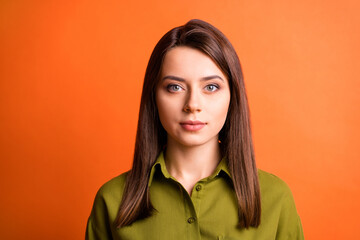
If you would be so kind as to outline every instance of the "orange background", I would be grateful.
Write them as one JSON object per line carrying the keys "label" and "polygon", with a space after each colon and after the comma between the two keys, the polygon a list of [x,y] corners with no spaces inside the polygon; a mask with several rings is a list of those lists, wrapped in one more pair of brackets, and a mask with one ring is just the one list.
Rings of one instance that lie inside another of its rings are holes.
{"label": "orange background", "polygon": [[161,36],[172,27],[181,25],[193,17],[208,21],[225,33],[236,48],[243,66],[251,110],[256,155],[259,168],[274,173],[286,181],[292,189],[303,226],[306,239],[356,239],[358,234],[360,207],[359,141],[360,137],[360,97],[359,4],[356,0],[330,1],[311,0],[299,1],[230,1],[206,0],[167,1],[163,0],[147,1],[27,1],[16,0],[0,2],[0,181],[1,187],[0,208],[0,239],[83,239],[86,223],[96,191],[107,180],[129,169],[131,165],[141,90],[144,73],[151,51]]}

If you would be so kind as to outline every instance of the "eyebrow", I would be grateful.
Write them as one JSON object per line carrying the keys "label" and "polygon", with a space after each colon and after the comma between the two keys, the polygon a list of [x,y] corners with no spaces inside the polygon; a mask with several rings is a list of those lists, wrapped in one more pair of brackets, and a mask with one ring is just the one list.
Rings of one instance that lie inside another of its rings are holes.
{"label": "eyebrow", "polygon": [[[176,80],[176,81],[185,82],[185,79],[184,78],[176,77],[178,76],[169,75],[164,77],[163,76],[162,81],[163,81],[167,79]],[[207,76],[200,79],[200,81],[206,81],[214,79],[218,79],[222,81],[224,81],[220,76],[216,75],[209,75],[211,76]]]}

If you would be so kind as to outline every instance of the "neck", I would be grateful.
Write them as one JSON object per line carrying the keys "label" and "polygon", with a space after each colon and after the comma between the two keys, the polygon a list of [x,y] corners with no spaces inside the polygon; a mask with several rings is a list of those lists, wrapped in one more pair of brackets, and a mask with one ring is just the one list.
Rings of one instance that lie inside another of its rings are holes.
{"label": "neck", "polygon": [[221,159],[220,148],[217,140],[211,141],[205,144],[198,146],[192,146],[190,147],[178,144],[178,143],[169,139],[165,156],[167,170],[172,176],[184,185],[185,183],[189,187],[194,186],[196,182],[202,179],[211,175],[215,170],[218,164]]}

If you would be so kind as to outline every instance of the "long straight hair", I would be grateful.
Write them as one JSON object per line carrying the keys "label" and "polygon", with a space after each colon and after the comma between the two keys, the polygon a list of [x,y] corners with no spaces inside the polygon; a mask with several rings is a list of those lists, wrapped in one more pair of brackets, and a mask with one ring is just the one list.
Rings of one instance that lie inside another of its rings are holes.
{"label": "long straight hair", "polygon": [[148,182],[151,169],[156,160],[166,143],[167,134],[160,122],[155,99],[155,94],[164,57],[169,50],[178,46],[185,46],[200,50],[212,59],[227,77],[230,87],[231,95],[229,108],[226,121],[219,134],[221,153],[226,158],[237,200],[239,221],[238,228],[258,227],[260,223],[261,210],[259,185],[252,141],[248,103],[239,59],[233,47],[227,38],[215,27],[204,21],[194,19],[182,26],[174,28],[168,32],[159,40],[152,53],[146,70],[142,92],[132,170],[128,173],[124,189],[123,196],[115,223],[117,227],[127,226],[138,220],[151,216],[154,211],[149,192]]}

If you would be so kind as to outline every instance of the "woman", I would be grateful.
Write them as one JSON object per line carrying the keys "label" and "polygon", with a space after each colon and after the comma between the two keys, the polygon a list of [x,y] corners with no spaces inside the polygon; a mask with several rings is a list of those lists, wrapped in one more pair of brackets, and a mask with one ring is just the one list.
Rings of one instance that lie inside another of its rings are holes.
{"label": "woman", "polygon": [[88,221],[86,239],[303,239],[301,223],[290,191],[285,183],[273,175],[257,169],[255,162],[250,125],[248,105],[240,64],[236,52],[228,40],[218,29],[201,20],[191,20],[183,26],[172,29],[161,38],[151,56],[146,70],[141,101],[133,165],[132,169],[104,184],[97,193],[92,211]]}

